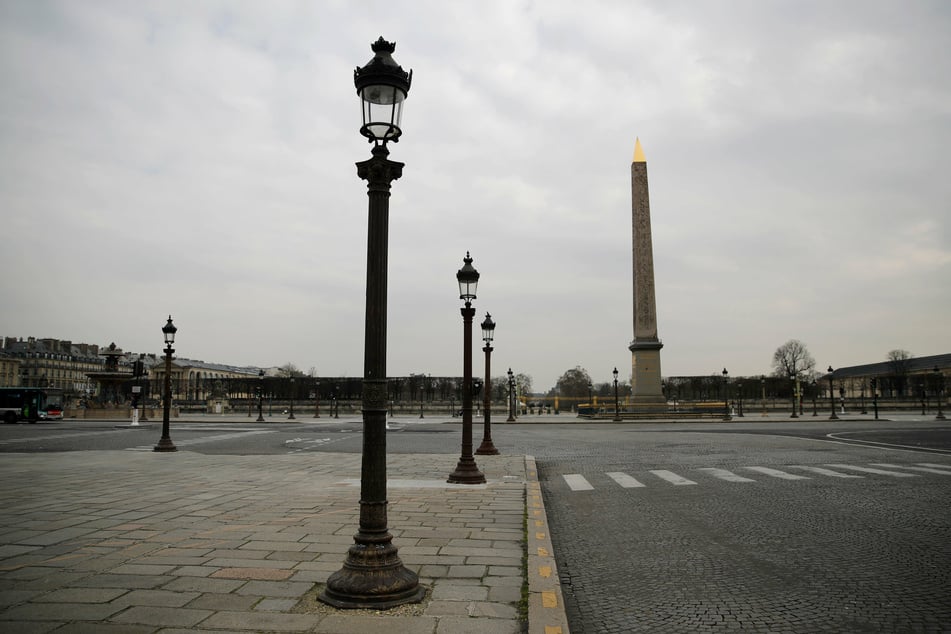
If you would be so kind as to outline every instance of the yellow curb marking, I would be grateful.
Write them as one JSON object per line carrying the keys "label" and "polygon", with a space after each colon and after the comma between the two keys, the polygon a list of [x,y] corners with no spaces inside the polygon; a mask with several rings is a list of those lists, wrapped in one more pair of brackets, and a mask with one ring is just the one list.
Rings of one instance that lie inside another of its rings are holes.
{"label": "yellow curb marking", "polygon": [[540,540],[544,540],[545,538],[545,533],[541,532],[536,532],[536,539]]}
{"label": "yellow curb marking", "polygon": [[538,547],[538,555],[541,557],[545,557],[549,556],[548,553],[547,549],[543,547]]}
{"label": "yellow curb marking", "polygon": [[543,607],[550,608],[555,608],[558,606],[557,597],[556,593],[552,591],[542,591],[542,601]]}
{"label": "yellow curb marking", "polygon": [[562,634],[562,628],[559,626],[545,626],[545,634]]}
{"label": "yellow curb marking", "polygon": [[536,527],[540,527],[543,526],[544,522],[541,520],[535,520],[535,523]]}
{"label": "yellow curb marking", "polygon": [[543,578],[550,578],[552,570],[550,566],[540,566],[539,569],[539,576]]}
{"label": "yellow curb marking", "polygon": [[536,510],[532,513],[537,516],[541,514],[541,512],[540,510]]}

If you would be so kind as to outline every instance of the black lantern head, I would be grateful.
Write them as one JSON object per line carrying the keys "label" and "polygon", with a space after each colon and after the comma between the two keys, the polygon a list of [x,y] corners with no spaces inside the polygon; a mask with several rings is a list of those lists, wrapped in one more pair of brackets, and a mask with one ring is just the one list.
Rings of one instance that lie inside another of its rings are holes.
{"label": "black lantern head", "polygon": [[392,141],[397,142],[401,132],[400,126],[402,106],[411,84],[412,72],[407,73],[393,60],[392,55],[395,49],[395,43],[389,43],[381,37],[371,46],[375,56],[363,67],[354,69],[354,83],[362,103],[363,123],[360,133],[376,144]]}
{"label": "black lantern head", "polygon": [[476,298],[476,293],[479,277],[479,273],[472,265],[472,259],[468,251],[464,261],[464,266],[458,271],[456,275],[459,287],[460,299],[464,300],[467,306]]}
{"label": "black lantern head", "polygon": [[830,375],[834,373],[834,370],[832,366],[830,365],[827,370],[827,371]]}
{"label": "black lantern head", "polygon": [[615,381],[617,381],[619,373],[616,367],[615,367],[613,371],[613,376]]}
{"label": "black lantern head", "polygon": [[728,372],[726,368],[725,367],[722,371],[722,374],[725,379],[728,375]]}
{"label": "black lantern head", "polygon": [[486,318],[481,324],[483,335],[483,339],[487,345],[491,343],[494,337],[494,332],[496,325],[489,313],[486,313]]}
{"label": "black lantern head", "polygon": [[162,329],[164,336],[165,342],[169,347],[174,343],[175,337],[175,333],[177,332],[177,328],[173,324],[171,316],[169,315],[166,325]]}

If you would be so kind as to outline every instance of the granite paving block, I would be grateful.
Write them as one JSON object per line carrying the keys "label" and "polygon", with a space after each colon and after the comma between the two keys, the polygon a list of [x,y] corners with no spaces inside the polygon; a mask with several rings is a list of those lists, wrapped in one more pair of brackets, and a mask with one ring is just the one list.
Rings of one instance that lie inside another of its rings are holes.
{"label": "granite paving block", "polygon": [[192,627],[215,613],[210,610],[183,608],[175,608],[148,606],[133,606],[111,617],[111,621],[118,623],[128,623],[161,626],[178,627]]}
{"label": "granite paving block", "polygon": [[237,631],[268,632],[308,632],[321,622],[321,616],[300,614],[287,614],[264,612],[228,612],[222,611],[215,614],[202,622],[202,628],[218,630],[225,628]]}
{"label": "granite paving block", "polygon": [[426,616],[416,617],[380,617],[356,615],[330,615],[321,621],[313,632],[320,634],[432,634],[438,621],[435,617]]}

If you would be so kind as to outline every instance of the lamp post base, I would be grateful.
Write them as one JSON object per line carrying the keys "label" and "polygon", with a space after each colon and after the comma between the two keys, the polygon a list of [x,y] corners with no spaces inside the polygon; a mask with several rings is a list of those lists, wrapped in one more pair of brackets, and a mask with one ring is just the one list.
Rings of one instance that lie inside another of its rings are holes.
{"label": "lamp post base", "polygon": [[318,597],[321,601],[334,607],[345,609],[386,609],[409,603],[419,603],[425,595],[427,589],[419,584],[417,574],[404,567],[397,554],[397,549],[389,543],[382,547],[372,544],[356,544],[351,547],[343,567],[329,577],[325,588]]}
{"label": "lamp post base", "polygon": [[177,451],[177,447],[173,443],[170,438],[161,438],[159,442],[154,446],[153,451],[158,452],[173,452]]}
{"label": "lamp post base", "polygon": [[477,450],[475,452],[476,455],[499,455],[500,452],[498,450],[494,445],[491,439],[484,439]]}
{"label": "lamp post base", "polygon": [[484,475],[480,470],[473,459],[466,460],[464,457],[459,460],[455,469],[448,477],[447,482],[457,484],[485,484],[486,480]]}

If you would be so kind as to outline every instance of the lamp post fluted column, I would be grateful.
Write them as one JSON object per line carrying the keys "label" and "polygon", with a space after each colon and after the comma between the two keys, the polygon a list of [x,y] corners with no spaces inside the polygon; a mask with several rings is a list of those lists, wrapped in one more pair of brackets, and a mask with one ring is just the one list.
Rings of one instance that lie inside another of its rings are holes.
{"label": "lamp post fluted column", "polygon": [[391,183],[401,176],[404,163],[389,161],[386,140],[399,138],[399,111],[408,91],[411,77],[390,57],[396,46],[380,38],[373,46],[374,57],[365,67],[355,70],[355,84],[364,107],[364,124],[360,132],[374,142],[371,159],[357,163],[358,176],[368,182],[368,225],[364,368],[362,388],[363,438],[359,527],[342,568],[331,575],[319,597],[324,602],[339,608],[365,608],[384,609],[411,602],[419,602],[425,594],[416,574],[402,564],[388,528],[387,514],[386,445],[387,384],[386,371],[386,329],[388,242],[388,207]]}
{"label": "lamp post fluted column", "polygon": [[494,445],[491,435],[491,354],[493,350],[491,343],[493,339],[496,324],[491,318],[490,314],[486,312],[486,317],[481,325],[486,346],[482,348],[485,355],[485,377],[483,402],[484,416],[483,439],[475,454],[480,455],[498,455],[499,451]]}
{"label": "lamp post fluted column", "polygon": [[730,413],[729,403],[728,384],[728,372],[725,367],[722,371],[723,380],[724,396],[724,411],[723,420],[728,421],[732,420]]}

